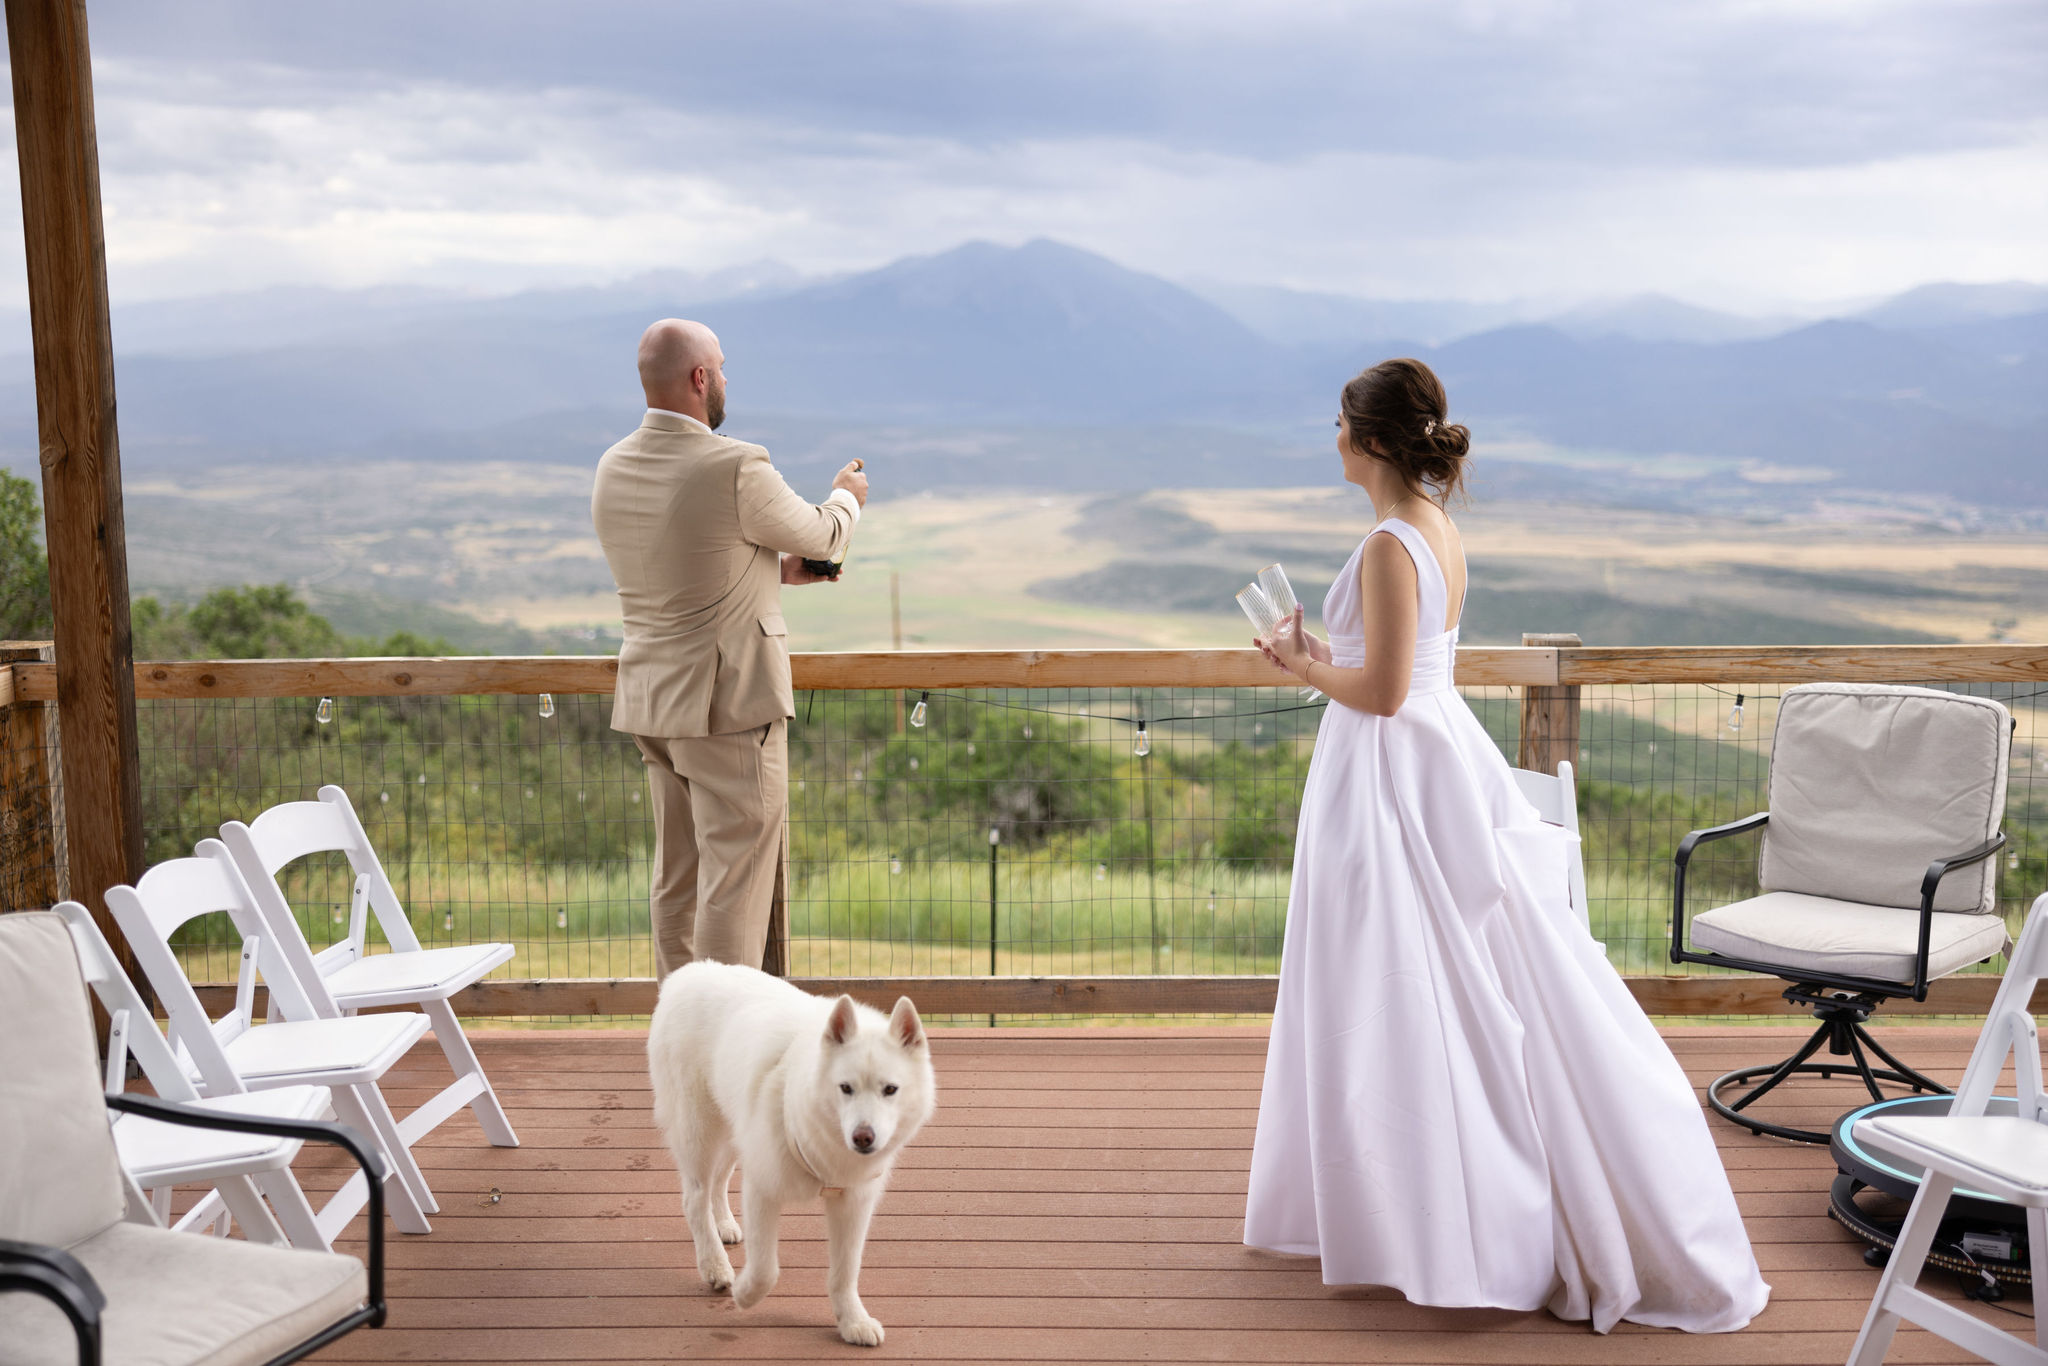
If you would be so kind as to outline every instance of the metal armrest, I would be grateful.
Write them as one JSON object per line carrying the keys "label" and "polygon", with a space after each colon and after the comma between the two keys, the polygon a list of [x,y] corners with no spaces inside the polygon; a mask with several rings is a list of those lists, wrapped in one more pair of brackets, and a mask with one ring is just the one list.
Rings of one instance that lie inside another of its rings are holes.
{"label": "metal armrest", "polygon": [[1674,855],[1674,904],[1671,926],[1672,939],[1670,954],[1672,962],[1698,961],[1698,955],[1689,955],[1683,946],[1686,923],[1685,904],[1685,879],[1689,862],[1696,848],[1701,844],[1762,829],[1768,822],[1770,814],[1766,811],[1751,814],[1736,821],[1719,826],[1690,832],[1683,838]]}
{"label": "metal armrest", "polygon": [[1933,900],[1941,880],[1951,871],[1979,863],[1997,853],[2007,842],[2007,835],[2000,831],[1984,844],[1972,851],[1932,861],[1923,879],[1921,890],[1923,910],[1931,911]]}
{"label": "metal armrest", "polygon": [[67,1252],[43,1245],[0,1239],[0,1292],[19,1290],[35,1293],[55,1304],[69,1318],[79,1347],[78,1366],[101,1366],[100,1314],[105,1308],[105,1296],[87,1270]]}
{"label": "metal armrest", "polygon": [[368,1313],[364,1321],[381,1327],[387,1315],[383,1284],[384,1180],[389,1175],[384,1160],[354,1129],[340,1123],[259,1117],[197,1108],[140,1095],[110,1093],[105,1096],[107,1108],[173,1124],[205,1129],[261,1134],[331,1144],[345,1149],[364,1172],[368,1194]]}
{"label": "metal armrest", "polygon": [[1929,866],[1921,886],[1920,926],[1916,964],[1916,1001],[1925,999],[1927,984],[1927,964],[1930,950],[1933,904],[1941,880],[1951,871],[1979,863],[1997,853],[2007,842],[2007,836],[2001,831],[1976,849],[1960,854],[1934,860]]}

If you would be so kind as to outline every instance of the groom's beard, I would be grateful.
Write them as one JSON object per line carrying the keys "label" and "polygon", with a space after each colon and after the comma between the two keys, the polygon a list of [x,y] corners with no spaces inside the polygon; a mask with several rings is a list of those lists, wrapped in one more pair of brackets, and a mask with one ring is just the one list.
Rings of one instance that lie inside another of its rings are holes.
{"label": "groom's beard", "polygon": [[725,412],[725,393],[722,384],[718,389],[708,394],[706,404],[707,426],[715,431],[721,426]]}

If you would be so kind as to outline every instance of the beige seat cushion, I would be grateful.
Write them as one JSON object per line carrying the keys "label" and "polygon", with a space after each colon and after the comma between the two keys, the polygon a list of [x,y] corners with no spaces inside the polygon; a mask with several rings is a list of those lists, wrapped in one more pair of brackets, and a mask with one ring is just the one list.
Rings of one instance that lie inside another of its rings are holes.
{"label": "beige seat cushion", "polygon": [[[1923,877],[1931,861],[1968,852],[1986,843],[1997,831],[2005,809],[2011,714],[1996,701],[1924,688],[1827,682],[1787,688],[1777,711],[1770,775],[1769,823],[1763,834],[1758,872],[1761,888],[1884,906],[1918,908]],[[1988,913],[1996,908],[1997,859],[1953,871],[1937,888],[1935,910]]]}
{"label": "beige seat cushion", "polygon": [[[119,1223],[70,1250],[96,1280],[108,1300],[103,1320],[105,1362],[110,1366],[258,1366],[362,1306],[367,1293],[365,1269],[356,1259],[335,1254],[287,1249]],[[75,1339],[64,1315],[41,1297],[16,1293],[0,1296],[0,1366],[50,1366],[76,1359]]]}
{"label": "beige seat cushion", "polygon": [[[1795,892],[1770,892],[1695,916],[1691,921],[1693,945],[1709,952],[1780,966],[1792,973],[1813,971],[1909,984],[1914,978],[1920,916],[1919,911],[1834,900]],[[1933,913],[1928,968],[1930,980],[2006,950],[2009,940],[2002,918],[1971,913]]]}
{"label": "beige seat cushion", "polygon": [[46,911],[0,915],[0,1238],[65,1248],[96,1234],[121,1218],[126,1200],[104,1100],[86,986],[68,927],[60,916]]}

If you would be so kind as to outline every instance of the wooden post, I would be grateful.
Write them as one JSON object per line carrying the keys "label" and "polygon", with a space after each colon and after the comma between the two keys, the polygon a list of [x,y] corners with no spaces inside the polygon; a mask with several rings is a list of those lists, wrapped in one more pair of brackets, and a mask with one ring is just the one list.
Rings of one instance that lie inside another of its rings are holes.
{"label": "wooden post", "polygon": [[[50,704],[11,697],[0,703],[0,912],[47,908],[68,897],[65,873],[62,789],[56,711]],[[50,662],[54,650],[48,643],[0,641],[0,670],[18,662]]]}
{"label": "wooden post", "polygon": [[[1517,767],[1554,775],[1561,760],[1573,763],[1575,771],[1579,766],[1581,692],[1579,685],[1551,686],[1528,685],[1523,688]],[[1548,648],[1579,648],[1583,643],[1576,633],[1523,633],[1521,645]]]}
{"label": "wooden post", "polygon": [[70,891],[89,907],[132,974],[132,959],[103,905],[105,888],[135,879],[141,869],[142,841],[128,580],[91,70],[84,0],[6,0],[33,346],[48,557],[55,629],[55,659]]}

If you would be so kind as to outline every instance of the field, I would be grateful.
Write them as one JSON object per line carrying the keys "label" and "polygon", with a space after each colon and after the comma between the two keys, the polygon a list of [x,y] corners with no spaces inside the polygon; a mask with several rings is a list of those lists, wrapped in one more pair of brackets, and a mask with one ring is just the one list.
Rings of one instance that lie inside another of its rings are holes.
{"label": "field", "polygon": [[[1512,643],[1523,630],[1576,630],[1591,644],[1817,643],[2048,638],[2048,551],[2037,534],[1980,530],[1950,509],[1904,503],[1775,502],[1762,491],[1754,512],[1693,515],[1623,507],[1521,502],[1478,503],[1458,513],[1473,564],[1467,642]],[[899,575],[904,644],[927,649],[1235,645],[1247,635],[1230,596],[1263,563],[1285,562],[1313,616],[1325,587],[1371,520],[1369,504],[1355,488],[1163,490],[1141,495],[929,491],[893,497],[881,470],[841,583],[785,594],[796,649],[885,649],[890,643],[890,572]],[[379,635],[401,626],[444,635],[460,650],[608,649],[618,622],[609,576],[588,523],[589,468],[563,465],[394,463],[337,470],[226,469],[133,479],[126,492],[136,590],[187,599],[222,583],[289,581],[347,632]],[[234,529],[233,555],[220,554],[222,527]]]}
{"label": "field", "polygon": [[[930,728],[897,735],[887,696],[804,698],[793,737],[792,966],[805,973],[989,972],[1013,972],[1268,972],[1276,966],[1297,797],[1315,714],[1257,717],[1276,695],[1106,690],[935,698]],[[437,943],[485,936],[519,943],[518,976],[640,975],[651,971],[644,898],[648,839],[638,759],[605,724],[603,698],[569,699],[545,722],[528,699],[342,701],[334,725],[316,726],[307,705],[149,704],[143,736],[152,860],[177,854],[219,824],[334,781],[356,793],[423,937]],[[1761,504],[1752,515],[1502,501],[1459,513],[1473,562],[1466,640],[1507,644],[1525,630],[1577,630],[1590,644],[1787,643],[2048,638],[2048,557],[2039,538],[1908,505]],[[843,582],[785,594],[796,649],[875,649],[891,644],[890,573],[899,578],[906,648],[1234,646],[1247,636],[1230,596],[1259,566],[1279,559],[1313,606],[1368,524],[1369,506],[1355,489],[1175,490],[1115,496],[1016,491],[875,497],[864,516]],[[232,471],[132,482],[128,494],[135,585],[182,599],[219,584],[286,580],[352,635],[412,629],[472,652],[604,652],[617,640],[610,580],[587,523],[589,470],[565,466],[389,464],[348,471]],[[1587,691],[1581,769],[1592,927],[1624,972],[1663,970],[1670,851],[1683,831],[1759,808],[1774,689],[1752,687],[1745,730],[1730,731],[1724,691],[1645,686]],[[2033,694],[2005,687],[2021,716],[2009,821],[2017,842],[2007,897],[2041,883],[2048,755]],[[347,885],[314,878],[298,890],[316,943],[333,935]],[[1513,754],[1513,702],[1503,690],[1473,696],[1502,748]],[[1715,848],[1713,878],[1732,896],[1748,885],[1750,851]],[[1138,765],[1123,716],[1194,716],[1156,728],[1153,758]],[[230,970],[217,926],[186,943],[216,979]],[[991,896],[987,829],[1003,829]]]}

